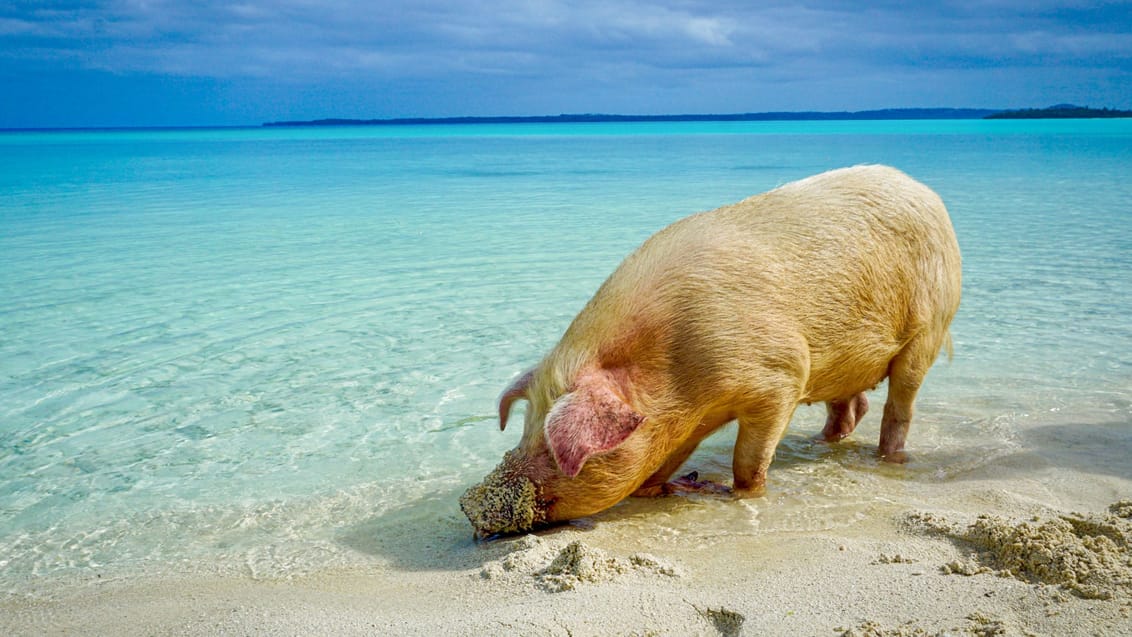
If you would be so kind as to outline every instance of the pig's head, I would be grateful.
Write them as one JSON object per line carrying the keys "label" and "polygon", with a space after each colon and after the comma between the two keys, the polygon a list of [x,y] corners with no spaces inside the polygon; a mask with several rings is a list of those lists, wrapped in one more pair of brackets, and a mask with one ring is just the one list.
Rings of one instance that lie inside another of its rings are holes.
{"label": "pig's head", "polygon": [[519,399],[529,400],[522,440],[480,484],[471,488],[459,499],[463,510],[480,536],[524,532],[542,525],[589,515],[609,507],[630,494],[647,475],[648,432],[640,431],[646,419],[627,403],[624,382],[609,370],[593,369],[577,374],[572,382],[555,382],[552,371],[536,368],[519,377],[499,398],[500,426],[505,429],[511,407]]}

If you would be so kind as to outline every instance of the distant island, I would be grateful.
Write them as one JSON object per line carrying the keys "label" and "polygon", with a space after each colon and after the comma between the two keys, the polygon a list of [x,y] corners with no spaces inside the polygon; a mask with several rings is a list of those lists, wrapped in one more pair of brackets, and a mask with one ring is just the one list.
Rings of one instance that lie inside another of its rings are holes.
{"label": "distant island", "polygon": [[1042,109],[1030,109],[1010,110],[998,112],[987,115],[985,119],[1081,119],[1104,118],[1127,118],[1132,117],[1132,111],[1111,109],[1107,108],[1097,109],[1069,104],[1060,104]]}
{"label": "distant island", "polygon": [[636,115],[604,114],[566,114],[542,116],[482,116],[361,119],[332,118],[304,121],[283,121],[263,123],[264,127],[347,126],[385,126],[455,124],[573,123],[688,122],[800,121],[822,121],[978,119],[1096,118],[1132,117],[1132,111],[1083,107],[1067,104],[1062,104],[1046,108],[1013,110],[960,108],[905,108],[855,111],[825,112],[819,111],[716,114]]}
{"label": "distant island", "polygon": [[285,121],[264,123],[265,127],[306,126],[351,126],[368,125],[385,126],[439,124],[500,124],[525,123],[668,122],[715,121],[722,122],[763,121],[885,120],[934,119],[979,119],[1000,111],[988,109],[933,108],[910,108],[906,109],[890,109],[848,112],[776,112],[717,114],[637,115],[601,114],[565,114],[545,116],[477,116],[421,118],[359,119],[341,119],[337,118],[306,121]]}

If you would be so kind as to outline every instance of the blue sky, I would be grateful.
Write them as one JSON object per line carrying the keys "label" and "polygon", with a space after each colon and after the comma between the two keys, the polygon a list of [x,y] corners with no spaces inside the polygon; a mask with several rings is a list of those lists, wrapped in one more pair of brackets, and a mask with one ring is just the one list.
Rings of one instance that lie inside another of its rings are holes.
{"label": "blue sky", "polygon": [[835,1],[631,0],[469,0],[464,2],[329,0],[4,0],[0,7],[0,127],[236,125],[288,119],[583,113],[685,113],[796,110],[857,110],[894,107],[1024,107],[1067,102],[1132,109],[1132,2],[1027,0],[839,2]]}

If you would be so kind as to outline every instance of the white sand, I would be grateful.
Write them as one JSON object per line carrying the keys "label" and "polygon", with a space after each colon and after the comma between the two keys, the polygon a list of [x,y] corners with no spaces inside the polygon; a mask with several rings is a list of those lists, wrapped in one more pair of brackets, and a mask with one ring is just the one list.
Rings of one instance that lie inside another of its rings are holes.
{"label": "white sand", "polygon": [[[9,597],[0,604],[0,635],[733,635],[1132,635],[1132,556],[1127,545],[1091,538],[1088,523],[1074,537],[1050,535],[1050,541],[1102,547],[1092,567],[1109,569],[1098,581],[1112,592],[1109,599],[1089,598],[1063,581],[1026,572],[990,572],[1035,559],[993,561],[995,544],[967,526],[985,513],[1004,521],[998,529],[1033,528],[1069,512],[1103,516],[1111,503],[1132,498],[1132,467],[1092,462],[1100,454],[1130,457],[1132,426],[1104,427],[1096,447],[1042,445],[938,482],[891,473],[872,486],[871,502],[848,513],[830,508],[827,516],[792,517],[789,500],[774,496],[747,502],[679,497],[629,502],[580,526],[567,526],[531,537],[476,544],[451,495],[451,510],[438,518],[407,507],[400,515],[383,517],[342,540],[373,558],[371,567],[267,581],[249,578],[163,577],[96,578],[41,592],[37,598]],[[1106,533],[1119,538],[1132,520],[1110,516]],[[968,564],[973,575],[956,574],[950,565]],[[1040,545],[1042,534],[1035,531],[1024,536]],[[914,462],[942,462],[929,454]],[[1042,572],[1065,572],[1056,564]],[[980,542],[964,543],[964,533]]]}

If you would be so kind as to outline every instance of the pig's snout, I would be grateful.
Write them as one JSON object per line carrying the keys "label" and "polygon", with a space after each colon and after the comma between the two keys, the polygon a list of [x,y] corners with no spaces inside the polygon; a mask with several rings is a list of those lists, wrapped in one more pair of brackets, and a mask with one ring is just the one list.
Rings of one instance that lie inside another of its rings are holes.
{"label": "pig's snout", "polygon": [[528,531],[545,520],[545,512],[539,502],[537,486],[528,478],[508,469],[506,460],[494,470],[479,484],[468,489],[460,498],[460,506],[479,536],[484,537],[498,534],[519,533]]}

